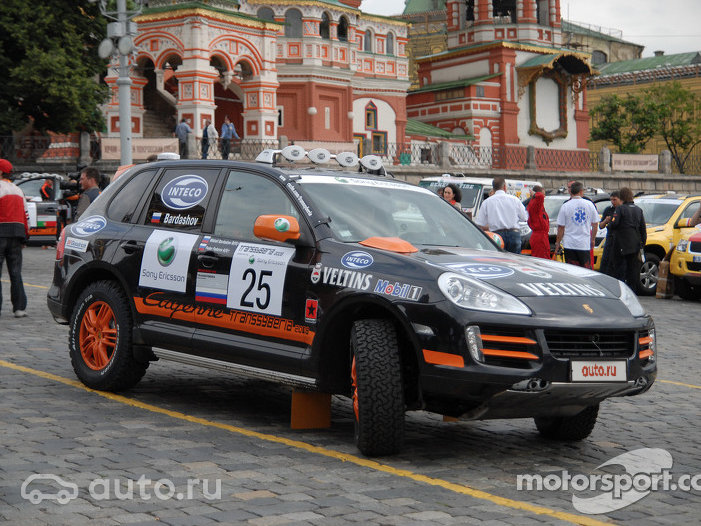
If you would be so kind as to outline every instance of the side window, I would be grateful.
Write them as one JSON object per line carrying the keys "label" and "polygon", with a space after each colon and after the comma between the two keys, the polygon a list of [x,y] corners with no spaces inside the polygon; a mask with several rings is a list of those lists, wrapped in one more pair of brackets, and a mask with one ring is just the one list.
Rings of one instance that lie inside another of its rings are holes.
{"label": "side window", "polygon": [[115,221],[127,223],[132,222],[138,205],[146,192],[149,184],[157,172],[154,170],[146,170],[138,173],[131,178],[120,190],[110,203],[107,212],[107,216],[111,219]]}
{"label": "side window", "polygon": [[205,213],[220,170],[192,169],[168,169],[156,186],[150,200],[144,224],[156,227],[183,230],[199,230],[203,221]]}
{"label": "side window", "polygon": [[682,214],[680,215],[679,219],[690,219],[698,209],[700,205],[700,201],[697,201],[690,203],[684,210]]}
{"label": "side window", "polygon": [[231,171],[229,175],[222,195],[214,230],[214,235],[229,237],[247,241],[260,241],[253,233],[253,227],[257,216],[265,214],[277,214],[293,216],[299,220],[300,216],[296,208],[281,188],[274,182],[262,176],[250,173]]}

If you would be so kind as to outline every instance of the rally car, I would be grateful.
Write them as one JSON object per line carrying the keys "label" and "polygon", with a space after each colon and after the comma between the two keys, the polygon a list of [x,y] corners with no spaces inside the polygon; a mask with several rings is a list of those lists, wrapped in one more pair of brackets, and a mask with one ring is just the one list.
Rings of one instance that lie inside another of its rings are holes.
{"label": "rally car", "polygon": [[671,256],[669,268],[669,273],[673,276],[675,293],[684,299],[691,300],[697,300],[701,299],[701,228],[697,227],[695,228],[687,228],[683,234]]}
{"label": "rally car", "polygon": [[[94,201],[79,222],[67,226],[59,242],[48,305],[56,321],[69,325],[69,355],[78,378],[90,388],[113,391],[131,388],[142,378],[150,362],[162,358],[280,382],[298,389],[345,395],[352,399],[357,447],[366,455],[393,454],[401,449],[406,410],[427,410],[462,419],[533,417],[542,436],[573,441],[587,437],[594,427],[600,403],[608,397],[643,394],[657,377],[655,326],[630,289],[616,279],[586,269],[504,252],[466,216],[429,190],[381,176],[352,171],[353,153],[336,154],[340,170],[301,163],[308,158],[316,162],[334,157],[327,152],[290,146],[281,154],[298,162],[286,168],[276,164],[281,152],[266,150],[255,164],[230,161],[173,160],[138,165],[127,171]],[[372,168],[379,159],[363,159],[360,164]]]}

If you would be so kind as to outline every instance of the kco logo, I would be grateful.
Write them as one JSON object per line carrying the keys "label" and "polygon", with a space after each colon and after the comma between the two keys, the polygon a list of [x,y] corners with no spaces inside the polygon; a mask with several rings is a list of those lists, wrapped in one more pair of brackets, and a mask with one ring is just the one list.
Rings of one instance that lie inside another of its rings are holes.
{"label": "kco logo", "polygon": [[161,193],[161,198],[164,204],[169,208],[177,210],[183,210],[191,208],[197,205],[206,197],[208,190],[208,185],[205,179],[196,175],[186,175],[177,177],[166,184]]}
{"label": "kco logo", "polygon": [[95,215],[97,216],[91,216],[76,223],[71,228],[71,234],[81,237],[86,237],[94,234],[104,229],[107,223],[104,217]]}

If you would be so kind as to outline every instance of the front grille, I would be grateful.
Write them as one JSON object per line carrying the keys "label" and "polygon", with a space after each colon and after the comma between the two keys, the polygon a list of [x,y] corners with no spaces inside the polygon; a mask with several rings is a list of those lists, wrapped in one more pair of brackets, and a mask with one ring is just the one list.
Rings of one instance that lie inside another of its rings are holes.
{"label": "front grille", "polygon": [[631,331],[627,332],[599,332],[593,331],[583,332],[561,331],[545,330],[544,334],[550,353],[557,358],[628,358],[634,354],[635,333]]}
{"label": "front grille", "polygon": [[[534,332],[530,330],[515,329],[493,326],[479,326],[482,338],[484,358],[486,364],[490,365],[523,369],[528,369],[540,360],[540,352]],[[490,354],[490,351],[498,354]],[[507,356],[499,355],[500,353]]]}
{"label": "front grille", "polygon": [[701,253],[701,241],[691,241],[689,251],[692,252]]}
{"label": "front grille", "polygon": [[701,263],[695,262],[687,262],[687,267],[689,271],[692,271],[697,272],[701,271]]}

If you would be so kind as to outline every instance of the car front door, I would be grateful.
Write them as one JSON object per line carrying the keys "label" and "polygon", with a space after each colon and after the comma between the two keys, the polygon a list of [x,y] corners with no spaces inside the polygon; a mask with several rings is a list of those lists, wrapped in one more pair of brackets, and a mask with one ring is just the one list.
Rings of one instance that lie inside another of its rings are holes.
{"label": "car front door", "polygon": [[[195,295],[197,307],[195,314],[196,329],[193,339],[193,353],[205,357],[255,367],[297,374],[309,352],[314,335],[316,312],[304,312],[310,302],[315,305],[316,298],[307,297],[306,287],[309,281],[310,263],[314,254],[311,232],[291,198],[276,180],[263,174],[234,169],[228,172],[210,234],[202,237],[197,248]],[[303,243],[282,243],[260,239],[254,235],[253,228],[256,218],[268,214],[295,217],[300,224]]]}

